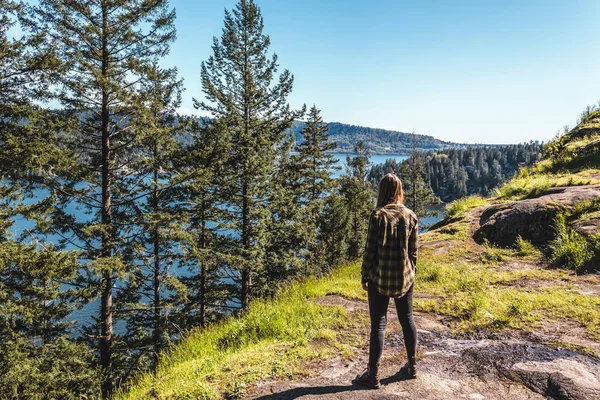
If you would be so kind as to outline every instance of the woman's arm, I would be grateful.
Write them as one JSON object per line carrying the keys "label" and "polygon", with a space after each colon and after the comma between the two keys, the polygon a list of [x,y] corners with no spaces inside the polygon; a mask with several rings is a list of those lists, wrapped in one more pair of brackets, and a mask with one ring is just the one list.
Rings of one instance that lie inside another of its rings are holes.
{"label": "woman's arm", "polygon": [[361,281],[364,285],[368,281],[370,273],[373,267],[377,251],[378,222],[375,210],[371,214],[369,221],[369,226],[366,243],[363,259],[361,273],[362,276]]}
{"label": "woman's arm", "polygon": [[408,245],[408,253],[409,257],[412,262],[416,270],[416,267],[418,255],[418,221],[417,221],[410,235]]}

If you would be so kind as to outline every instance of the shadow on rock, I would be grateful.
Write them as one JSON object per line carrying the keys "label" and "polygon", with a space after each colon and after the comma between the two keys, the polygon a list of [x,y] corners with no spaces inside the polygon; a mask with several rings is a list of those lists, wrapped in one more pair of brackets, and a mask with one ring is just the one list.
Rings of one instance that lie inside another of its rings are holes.
{"label": "shadow on rock", "polygon": [[256,400],[281,400],[296,399],[302,396],[315,395],[320,395],[333,394],[351,391],[368,391],[372,390],[354,384],[350,384],[345,386],[338,385],[307,387],[299,387],[272,394],[262,396],[255,399]]}

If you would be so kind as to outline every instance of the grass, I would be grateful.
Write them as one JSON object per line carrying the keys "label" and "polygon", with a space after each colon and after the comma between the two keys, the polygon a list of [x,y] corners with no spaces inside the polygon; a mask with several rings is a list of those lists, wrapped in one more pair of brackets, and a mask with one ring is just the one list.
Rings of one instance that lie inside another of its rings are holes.
{"label": "grass", "polygon": [[436,228],[437,224],[432,227],[433,228],[421,235],[420,236],[420,240],[429,241],[461,240],[469,238],[469,220],[463,213],[449,220],[445,220],[438,224],[442,225]]}
{"label": "grass", "polygon": [[581,201],[575,204],[572,208],[569,213],[569,217],[584,217],[588,215],[597,213],[600,209],[600,199],[589,200]]}
{"label": "grass", "polygon": [[463,213],[467,210],[471,208],[488,204],[488,200],[479,195],[475,195],[462,198],[454,201],[445,206],[445,218],[450,219],[455,217]]}
{"label": "grass", "polygon": [[343,332],[347,332],[350,324],[355,323],[368,324],[364,321],[349,320],[343,308],[320,305],[309,300],[329,294],[341,294],[347,296],[364,296],[360,283],[360,272],[356,263],[341,268],[321,279],[312,278],[305,281],[293,284],[271,300],[253,302],[248,311],[238,318],[233,318],[204,330],[190,333],[185,340],[162,355],[156,373],[141,374],[131,383],[129,392],[118,392],[114,399],[219,399],[225,396],[234,398],[240,396],[252,382],[266,378],[301,376],[306,373],[302,367],[304,362],[337,354],[351,354],[348,344],[353,339],[348,337],[341,338]]}
{"label": "grass", "polygon": [[575,270],[582,270],[592,260],[595,254],[593,244],[567,224],[565,214],[559,213],[556,218],[554,228],[556,232],[556,236],[549,246],[552,250],[551,261],[558,267],[567,268]]}
{"label": "grass", "polygon": [[490,262],[494,263],[501,262],[505,260],[512,255],[513,251],[510,249],[504,249],[496,247],[491,245],[486,239],[483,244],[483,251],[480,256],[480,259],[484,262]]}
{"label": "grass", "polygon": [[[414,306],[420,311],[437,313],[455,317],[457,321],[454,326],[455,332],[464,333],[484,329],[514,328],[519,329],[532,329],[545,317],[571,320],[586,326],[591,337],[600,340],[600,313],[596,312],[600,304],[600,298],[578,294],[559,286],[553,286],[552,282],[568,281],[570,276],[567,271],[553,270],[532,270],[500,271],[492,264],[469,262],[465,261],[446,263],[439,257],[423,261],[419,265],[417,292],[437,297],[436,299],[417,299]],[[529,279],[538,279],[547,282],[547,287],[531,287],[524,289],[512,284]]]}
{"label": "grass", "polygon": [[529,241],[524,239],[518,234],[515,244],[515,248],[518,256],[522,257],[531,258],[537,259],[542,257],[542,253]]}
{"label": "grass", "polygon": [[593,177],[595,172],[600,173],[598,170],[590,170],[580,171],[576,173],[559,173],[555,174],[545,173],[540,174],[536,173],[532,173],[530,169],[522,169],[515,177],[503,185],[495,189],[495,198],[503,200],[519,200],[538,196],[548,189],[553,187],[576,186],[596,184],[600,184],[600,179]]}

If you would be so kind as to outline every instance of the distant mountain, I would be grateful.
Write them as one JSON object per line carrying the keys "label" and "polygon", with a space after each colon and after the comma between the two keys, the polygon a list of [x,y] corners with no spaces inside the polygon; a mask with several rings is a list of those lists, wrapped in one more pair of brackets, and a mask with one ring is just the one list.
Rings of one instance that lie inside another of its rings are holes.
{"label": "distant mountain", "polygon": [[[335,122],[329,123],[329,132],[330,140],[336,142],[338,147],[335,152],[346,153],[351,153],[355,144],[362,139],[365,142],[373,154],[406,154],[410,151],[412,134],[403,132],[374,128],[352,125]],[[467,145],[457,143],[442,141],[431,136],[416,134],[419,139],[418,144],[419,149],[427,151],[432,150],[440,150],[450,148],[463,148]],[[295,121],[291,129],[295,136],[297,143],[299,143],[303,140],[300,132],[304,129],[305,123],[301,121]]]}

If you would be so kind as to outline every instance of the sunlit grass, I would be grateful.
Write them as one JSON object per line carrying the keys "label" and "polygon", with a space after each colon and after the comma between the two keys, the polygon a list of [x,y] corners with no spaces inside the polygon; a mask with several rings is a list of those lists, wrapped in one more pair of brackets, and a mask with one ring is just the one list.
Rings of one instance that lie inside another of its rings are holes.
{"label": "sunlit grass", "polygon": [[542,253],[529,241],[524,239],[518,234],[515,244],[515,248],[518,256],[530,258],[537,259],[542,257]]}
{"label": "sunlit grass", "polygon": [[316,358],[323,358],[333,354],[350,354],[350,349],[344,340],[338,338],[354,321],[348,318],[345,309],[317,304],[309,299],[331,294],[364,297],[360,284],[360,271],[358,265],[351,264],[338,269],[322,279],[310,278],[304,282],[294,283],[272,300],[254,300],[247,312],[237,318],[232,318],[202,331],[191,332],[182,342],[163,354],[155,374],[146,373],[138,376],[131,386],[129,392],[116,394],[115,399],[145,399],[149,398],[164,399],[219,399],[226,395],[232,397],[240,395],[250,383],[263,378],[303,376],[302,362]]}
{"label": "sunlit grass", "polygon": [[522,172],[503,185],[495,189],[495,195],[497,199],[508,200],[518,200],[538,196],[551,187],[576,186],[596,184],[600,184],[600,180],[591,176],[591,170],[587,170],[576,173],[548,174],[533,174]]}
{"label": "sunlit grass", "polygon": [[465,197],[454,201],[445,206],[445,218],[452,218],[461,214],[468,209],[488,204],[488,200],[478,195],[471,196]]}
{"label": "sunlit grass", "polygon": [[438,313],[455,317],[457,321],[454,327],[457,332],[466,332],[483,329],[513,328],[530,329],[545,317],[571,320],[587,326],[590,336],[600,340],[600,313],[596,312],[600,304],[600,298],[573,293],[560,286],[522,289],[509,284],[525,279],[538,279],[549,283],[568,280],[571,276],[567,271],[555,270],[534,270],[500,271],[492,264],[469,262],[445,263],[438,258],[434,260],[424,260],[419,266],[417,285],[417,292],[436,296],[438,299],[418,299],[415,304],[418,310]]}
{"label": "sunlit grass", "polygon": [[595,254],[592,243],[574,229],[567,225],[565,215],[561,213],[557,215],[555,222],[554,228],[556,232],[556,236],[550,245],[552,252],[551,261],[558,267],[573,269],[578,270],[586,266],[591,261]]}

